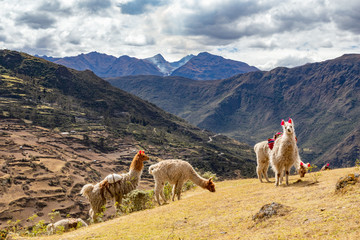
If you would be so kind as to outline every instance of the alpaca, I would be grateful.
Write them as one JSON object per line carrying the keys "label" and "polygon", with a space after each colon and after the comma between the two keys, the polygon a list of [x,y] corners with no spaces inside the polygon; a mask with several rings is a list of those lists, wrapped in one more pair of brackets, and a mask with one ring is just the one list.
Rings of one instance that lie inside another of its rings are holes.
{"label": "alpaca", "polygon": [[154,164],[149,167],[149,173],[153,175],[155,182],[155,197],[159,205],[161,206],[159,194],[166,204],[166,199],[163,192],[163,189],[166,181],[173,185],[172,194],[172,201],[174,201],[176,194],[180,201],[181,190],[184,183],[188,180],[190,180],[197,185],[205,189],[207,189],[211,192],[215,192],[215,185],[212,180],[212,178],[208,179],[205,179],[198,175],[191,165],[187,162],[179,159],[171,159],[169,160],[165,160],[158,163]]}
{"label": "alpaca", "polygon": [[281,174],[285,169],[286,185],[289,185],[288,178],[290,169],[299,159],[299,155],[297,146],[296,141],[295,131],[293,121],[290,117],[287,123],[282,119],[281,125],[283,129],[283,135],[277,139],[274,144],[274,147],[270,154],[270,162],[273,169],[275,173],[275,179],[276,177],[275,185],[278,186],[281,179]]}
{"label": "alpaca", "polygon": [[135,156],[132,161],[129,172],[125,174],[117,175],[119,174],[112,174],[108,175],[105,179],[95,185],[91,184],[86,184],[82,189],[80,193],[89,200],[91,208],[90,209],[89,214],[92,220],[96,222],[97,215],[103,211],[102,209],[105,205],[107,200],[114,199],[115,203],[115,208],[118,209],[122,201],[123,195],[127,194],[138,187],[143,169],[144,165],[143,162],[149,159],[147,155],[145,155],[144,151],[139,151]]}
{"label": "alpaca", "polygon": [[76,218],[67,218],[69,219],[64,219],[60,220],[53,224],[53,223],[48,224],[47,226],[47,230],[48,234],[53,234],[60,230],[67,231],[73,228],[75,229],[78,228],[83,227],[87,227],[88,225],[80,218],[74,219]]}

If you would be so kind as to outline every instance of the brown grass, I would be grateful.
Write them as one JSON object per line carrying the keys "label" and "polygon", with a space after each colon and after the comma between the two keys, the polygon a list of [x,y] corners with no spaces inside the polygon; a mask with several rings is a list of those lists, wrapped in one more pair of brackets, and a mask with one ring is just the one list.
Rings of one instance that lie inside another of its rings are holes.
{"label": "brown grass", "polygon": [[[211,193],[200,188],[185,193],[183,199],[166,205],[120,217],[106,222],[92,225],[90,227],[81,229],[61,235],[41,238],[42,239],[173,239],[356,239],[360,234],[360,184],[349,187],[345,193],[335,194],[335,184],[340,177],[356,172],[356,168],[348,168],[322,172],[318,179],[319,183],[314,183],[311,174],[307,174],[302,180],[298,182],[298,176],[290,176],[290,186],[283,186],[275,187],[273,183],[259,183],[257,179],[251,179],[217,182],[217,192]],[[275,216],[261,222],[254,222],[251,217],[258,212],[262,206],[272,202],[280,203],[291,209],[283,216]]]}

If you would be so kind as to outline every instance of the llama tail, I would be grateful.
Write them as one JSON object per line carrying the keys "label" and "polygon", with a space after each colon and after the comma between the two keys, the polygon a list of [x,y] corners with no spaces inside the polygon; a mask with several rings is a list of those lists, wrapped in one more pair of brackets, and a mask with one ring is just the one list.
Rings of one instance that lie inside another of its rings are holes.
{"label": "llama tail", "polygon": [[94,187],[94,185],[92,184],[87,184],[85,185],[84,185],[80,192],[81,195],[85,197],[89,198],[91,190],[92,191]]}

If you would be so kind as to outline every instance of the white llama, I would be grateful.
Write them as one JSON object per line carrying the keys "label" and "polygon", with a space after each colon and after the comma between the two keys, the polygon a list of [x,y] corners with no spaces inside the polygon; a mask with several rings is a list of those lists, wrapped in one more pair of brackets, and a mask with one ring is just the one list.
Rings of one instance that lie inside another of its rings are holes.
{"label": "white llama", "polygon": [[256,169],[258,178],[262,183],[262,176],[264,176],[267,182],[271,182],[270,181],[268,178],[268,174],[267,174],[270,162],[269,157],[270,151],[271,151],[268,145],[268,141],[263,141],[256,144],[255,143],[254,149],[257,159],[257,167]]}
{"label": "white llama", "polygon": [[300,160],[297,146],[296,142],[295,131],[293,121],[290,117],[287,123],[282,119],[281,125],[283,129],[283,133],[281,137],[277,138],[275,141],[274,146],[270,153],[270,162],[273,169],[275,173],[275,179],[276,177],[275,185],[278,186],[281,179],[281,174],[285,169],[286,185],[289,185],[288,179],[290,168],[299,160]]}
{"label": "white llama", "polygon": [[135,156],[132,161],[129,172],[125,174],[117,175],[119,174],[111,174],[107,176],[104,180],[94,185],[92,184],[88,184],[83,187],[80,193],[89,200],[91,207],[89,213],[93,221],[96,221],[97,215],[103,211],[103,207],[108,199],[114,199],[115,203],[115,209],[119,207],[122,201],[123,195],[127,194],[138,187],[143,169],[144,165],[143,162],[149,159],[145,154],[144,151],[139,151]]}
{"label": "white llama", "polygon": [[172,194],[172,201],[174,201],[176,194],[180,201],[181,190],[183,185],[187,180],[191,180],[195,184],[205,189],[207,189],[211,192],[215,192],[215,185],[212,180],[212,178],[208,179],[205,179],[198,175],[191,165],[187,162],[179,159],[171,159],[169,160],[165,160],[158,163],[154,164],[149,167],[149,173],[153,175],[155,182],[155,197],[159,205],[161,206],[159,194],[166,204],[166,199],[164,195],[163,190],[166,181],[173,185]]}

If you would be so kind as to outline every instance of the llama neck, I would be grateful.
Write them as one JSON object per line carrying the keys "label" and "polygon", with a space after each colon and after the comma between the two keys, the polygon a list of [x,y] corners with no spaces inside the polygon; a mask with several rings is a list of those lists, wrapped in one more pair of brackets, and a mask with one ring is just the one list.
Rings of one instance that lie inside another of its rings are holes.
{"label": "llama neck", "polygon": [[293,142],[291,141],[296,142],[295,138],[295,134],[294,133],[290,134],[284,133],[282,137],[283,142],[284,141],[291,142]]}
{"label": "llama neck", "polygon": [[138,172],[142,171],[144,166],[142,161],[140,159],[139,155],[136,155],[133,159],[131,164],[130,167],[130,171],[135,170],[133,171],[138,171]]}
{"label": "llama neck", "polygon": [[142,174],[142,169],[141,171],[133,170],[135,169],[130,169],[129,174],[130,178],[135,180],[136,179],[140,180],[140,178]]}
{"label": "llama neck", "polygon": [[206,188],[207,186],[207,184],[208,180],[203,178],[197,174],[195,170],[193,168],[192,170],[189,177],[190,180],[197,185],[203,188]]}

